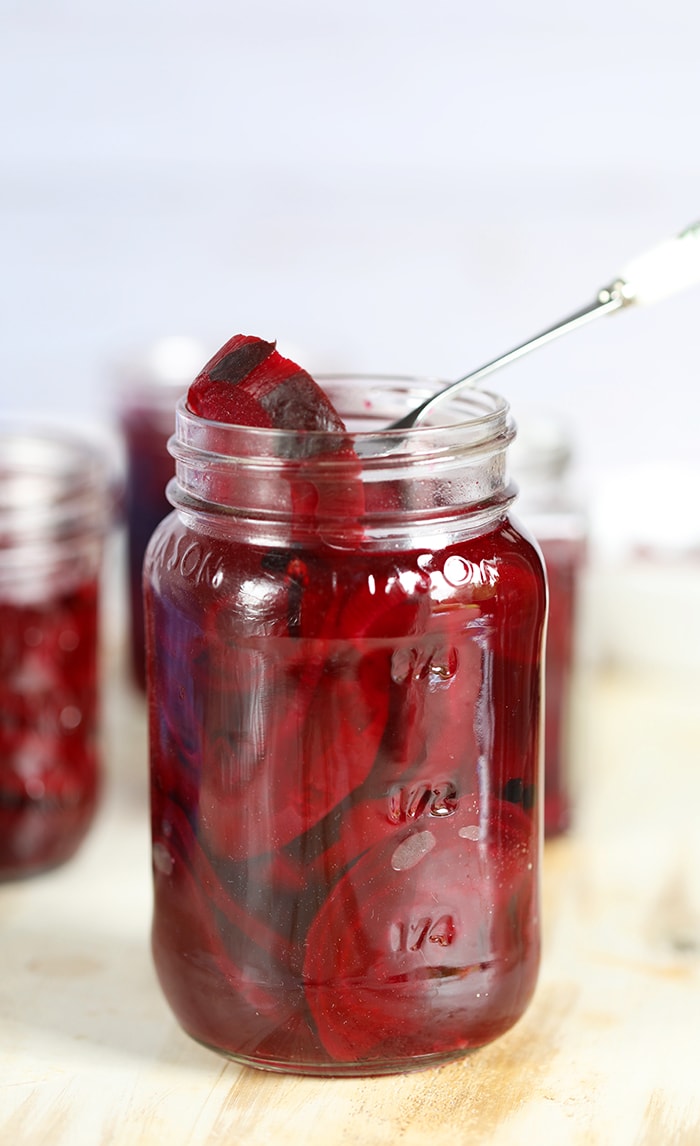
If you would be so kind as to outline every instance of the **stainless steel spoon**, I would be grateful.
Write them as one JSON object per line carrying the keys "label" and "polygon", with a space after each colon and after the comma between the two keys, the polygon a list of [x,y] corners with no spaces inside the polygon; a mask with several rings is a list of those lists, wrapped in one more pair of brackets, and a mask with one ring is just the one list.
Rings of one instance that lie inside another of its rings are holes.
{"label": "stainless steel spoon", "polygon": [[700,282],[700,220],[684,230],[677,236],[658,245],[629,263],[611,285],[600,290],[593,303],[569,316],[530,339],[453,382],[428,398],[403,417],[387,426],[387,430],[405,430],[419,425],[437,404],[455,395],[464,387],[471,387],[494,371],[567,332],[584,325],[599,316],[612,313],[629,306],[651,303]]}

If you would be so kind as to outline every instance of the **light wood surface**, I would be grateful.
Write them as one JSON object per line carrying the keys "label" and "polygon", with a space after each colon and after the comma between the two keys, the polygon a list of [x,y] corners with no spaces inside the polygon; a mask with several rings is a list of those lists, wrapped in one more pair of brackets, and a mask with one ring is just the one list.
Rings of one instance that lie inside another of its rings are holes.
{"label": "light wood surface", "polygon": [[149,953],[150,875],[146,796],[145,725],[142,702],[117,681],[109,685],[106,716],[108,783],[99,819],[80,854],[64,868],[23,883],[0,885],[2,972],[0,979],[0,1146],[201,1146],[297,1146],[468,1144],[589,1146],[690,1146],[700,1142],[700,715],[698,677],[601,672],[580,683],[575,717],[578,806],[575,829],[567,838],[546,846],[544,961],[535,1001],[521,1022],[501,1040],[453,1064],[418,1074],[359,1080],[323,1080],[273,1075],[242,1068],[194,1044],[175,1024],[157,986]]}

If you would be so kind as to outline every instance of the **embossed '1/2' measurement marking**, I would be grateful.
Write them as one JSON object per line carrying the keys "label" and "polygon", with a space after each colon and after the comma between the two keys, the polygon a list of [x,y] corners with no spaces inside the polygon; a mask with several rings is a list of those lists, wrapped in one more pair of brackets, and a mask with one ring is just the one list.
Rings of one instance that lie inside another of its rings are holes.
{"label": "embossed '1/2' measurement marking", "polygon": [[424,781],[411,785],[395,785],[389,790],[387,816],[391,823],[401,823],[414,820],[423,814],[441,817],[453,814],[458,806],[457,791],[455,784],[451,781],[444,780],[433,784]]}

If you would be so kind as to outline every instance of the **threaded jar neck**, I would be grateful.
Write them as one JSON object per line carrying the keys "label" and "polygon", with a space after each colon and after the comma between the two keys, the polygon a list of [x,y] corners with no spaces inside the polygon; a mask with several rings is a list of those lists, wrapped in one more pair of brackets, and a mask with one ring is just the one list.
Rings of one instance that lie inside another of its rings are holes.
{"label": "threaded jar neck", "polygon": [[99,446],[87,439],[59,428],[4,423],[0,428],[0,594],[12,599],[37,597],[46,592],[59,590],[69,582],[77,584],[87,565],[94,566],[95,558],[114,520],[116,490],[113,465]]}
{"label": "threaded jar neck", "polygon": [[255,521],[259,538],[267,544],[288,544],[290,538],[322,541],[345,549],[382,542],[407,546],[418,529],[422,537],[454,531],[479,532],[503,515],[515,495],[506,478],[505,453],[515,434],[507,402],[495,393],[468,390],[440,407],[441,424],[428,424],[406,431],[387,431],[382,427],[406,413],[442,384],[403,378],[333,376],[320,382],[345,422],[348,432],[270,430],[211,422],[192,414],[183,398],[177,406],[176,431],[169,444],[176,461],[176,476],[167,490],[171,502],[181,513],[198,519],[198,527],[231,534]]}

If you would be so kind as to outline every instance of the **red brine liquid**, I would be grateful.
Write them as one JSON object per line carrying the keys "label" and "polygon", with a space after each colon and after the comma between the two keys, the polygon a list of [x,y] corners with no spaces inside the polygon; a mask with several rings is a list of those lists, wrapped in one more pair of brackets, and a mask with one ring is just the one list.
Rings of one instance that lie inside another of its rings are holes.
{"label": "red brine liquid", "polygon": [[50,595],[37,604],[0,601],[0,854],[0,878],[14,878],[50,868],[70,858],[84,838],[94,815],[98,784],[96,731],[97,713],[97,579]]}
{"label": "red brine liquid", "polygon": [[[433,1065],[498,1037],[520,1018],[535,988],[539,957],[540,732],[541,662],[546,590],[540,553],[496,499],[487,513],[485,484],[475,483],[484,519],[465,529],[465,513],[436,529],[416,507],[423,496],[430,521],[449,484],[422,492],[410,468],[399,481],[362,462],[334,427],[336,447],[317,437],[307,466],[284,452],[261,466],[248,458],[231,463],[224,447],[246,431],[198,422],[203,413],[179,412],[182,450],[174,512],[157,528],[145,564],[154,888],[153,953],[162,988],[182,1026],[197,1040],[251,1066],[321,1075],[380,1074]],[[254,396],[273,409],[289,374],[278,366],[272,388],[259,387]]]}
{"label": "red brine liquid", "polygon": [[[152,941],[161,982],[176,1014],[193,1037],[236,1056],[254,1057],[262,1065],[341,1066],[358,1058],[369,1067],[446,1054],[490,1040],[509,1028],[525,1008],[534,987],[538,964],[537,837],[539,668],[536,657],[544,588],[530,546],[507,523],[483,538],[435,554],[419,551],[376,555],[272,554],[213,541],[207,551],[207,576],[196,586],[181,571],[198,540],[172,523],[157,533],[150,560],[163,559],[151,595],[153,625],[165,639],[152,663],[152,807],[156,909]],[[304,613],[307,576],[316,586],[309,618]],[[270,575],[275,559],[287,562],[285,579]],[[513,703],[508,680],[518,677],[518,704]],[[493,584],[482,580],[475,570],[493,570]]]}

